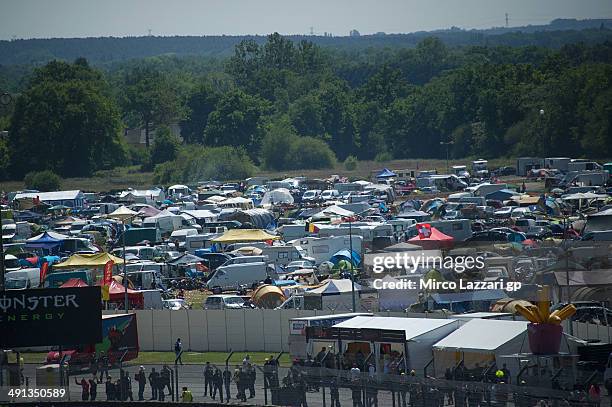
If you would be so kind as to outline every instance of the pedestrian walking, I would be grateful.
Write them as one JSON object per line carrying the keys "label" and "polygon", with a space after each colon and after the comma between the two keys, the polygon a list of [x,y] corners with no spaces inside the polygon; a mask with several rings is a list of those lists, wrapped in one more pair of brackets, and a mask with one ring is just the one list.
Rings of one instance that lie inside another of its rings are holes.
{"label": "pedestrian walking", "polygon": [[153,367],[150,374],[149,374],[148,378],[151,389],[152,395],[150,400],[157,400],[158,398],[158,389],[160,378],[159,374],[154,367]]}
{"label": "pedestrian walking", "polygon": [[174,346],[175,354],[176,356],[175,363],[180,363],[180,365],[183,365],[181,353],[182,353],[182,343],[180,338],[177,338],[177,339]]}
{"label": "pedestrian walking", "polygon": [[144,366],[140,366],[139,371],[135,376],[135,379],[138,384],[138,400],[140,401],[144,401],[144,392],[146,384],[147,379],[145,374],[145,370]]}

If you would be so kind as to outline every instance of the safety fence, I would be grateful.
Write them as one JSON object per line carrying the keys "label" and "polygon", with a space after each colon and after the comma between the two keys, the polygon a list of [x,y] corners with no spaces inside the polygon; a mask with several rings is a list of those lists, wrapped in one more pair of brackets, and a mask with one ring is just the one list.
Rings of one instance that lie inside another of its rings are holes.
{"label": "safety fence", "polygon": [[[120,401],[181,401],[184,387],[191,393],[194,402],[248,403],[258,405],[293,406],[347,406],[370,407],[376,406],[407,407],[433,406],[438,407],[449,405],[461,407],[484,406],[595,406],[595,400],[589,400],[586,391],[570,391],[501,383],[471,382],[425,378],[407,375],[372,373],[299,366],[288,368],[271,365],[259,366],[245,363],[211,366],[210,371],[219,373],[205,378],[205,365],[170,365],[165,368],[161,365],[125,366],[121,369],[109,370],[110,382],[118,385],[107,387],[105,376],[96,386],[96,395],[82,393],[81,379],[90,379],[93,375],[84,372],[70,375],[69,386],[70,400],[75,401],[86,399]],[[142,369],[147,380],[141,386],[136,379],[136,375]],[[599,401],[608,405],[610,400],[605,396]],[[151,376],[153,369],[160,374]]]}

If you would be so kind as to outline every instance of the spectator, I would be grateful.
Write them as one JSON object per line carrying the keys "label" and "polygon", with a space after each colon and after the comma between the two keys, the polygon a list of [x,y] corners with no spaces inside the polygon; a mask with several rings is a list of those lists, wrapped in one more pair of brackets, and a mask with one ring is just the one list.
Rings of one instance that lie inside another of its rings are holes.
{"label": "spectator", "polygon": [[144,391],[147,379],[145,374],[145,370],[143,366],[140,366],[139,371],[135,376],[135,380],[137,381],[138,385],[138,400],[143,402],[144,398]]}
{"label": "spectator", "polygon": [[226,400],[228,403],[231,398],[230,385],[231,385],[232,375],[227,366],[226,367],[223,373],[223,381],[225,389]]}
{"label": "spectator", "polygon": [[162,369],[161,374],[161,381],[162,381],[161,385],[162,393],[167,386],[168,389],[168,394],[166,395],[172,395],[171,378],[171,371],[168,365],[165,364]]}
{"label": "spectator", "polygon": [[255,391],[256,373],[256,369],[254,366],[250,365],[249,366],[246,372],[249,391],[249,398],[254,398],[255,396]]}
{"label": "spectator", "polygon": [[204,379],[204,394],[205,398],[208,395],[212,395],[213,386],[212,379],[213,373],[213,369],[209,362],[207,361],[205,365],[204,372],[203,371]]}
{"label": "spectator", "polygon": [[193,396],[190,390],[187,389],[189,388],[185,386],[182,388],[181,401],[181,402],[186,403],[192,403],[193,401]]}
{"label": "spectator", "polygon": [[115,386],[110,376],[106,377],[105,389],[106,397],[107,401],[113,401],[116,399],[116,395]]}
{"label": "spectator", "polygon": [[233,380],[236,386],[237,392],[236,397],[237,399],[242,401],[246,401],[246,397],[245,396],[243,400],[243,385],[241,371],[243,370],[240,368],[236,368],[233,375]]}
{"label": "spectator", "polygon": [[76,384],[81,386],[82,388],[82,401],[88,401],[89,399],[89,382],[84,378],[83,377],[79,383],[79,380],[78,382],[76,376],[75,378],[75,382]]}
{"label": "spectator", "polygon": [[353,363],[353,367],[350,370],[350,377],[352,382],[355,382],[359,381],[361,372],[356,363]]}
{"label": "spectator", "polygon": [[219,395],[220,401],[222,404],[223,402],[223,378],[221,372],[218,368],[214,368],[214,373],[213,373],[211,378],[212,384],[212,399],[214,400],[218,392]]}
{"label": "spectator", "polygon": [[330,384],[330,389],[331,407],[340,407],[339,395],[339,391],[336,379],[332,377]]}
{"label": "spectator", "polygon": [[177,338],[174,347],[176,358],[175,363],[180,363],[180,365],[183,365],[181,353],[182,353],[182,343],[180,338]]}
{"label": "spectator", "polygon": [[596,406],[600,406],[601,400],[601,391],[598,383],[593,383],[589,386],[588,393],[588,397],[591,404],[591,405]]}
{"label": "spectator", "polygon": [[101,351],[98,360],[98,370],[100,374],[100,378],[99,380],[101,383],[104,377],[108,376],[109,360],[107,354],[103,351]]}
{"label": "spectator", "polygon": [[156,368],[152,368],[151,372],[148,377],[149,383],[151,388],[152,396],[150,400],[157,400],[158,398],[158,389],[160,378],[158,371],[157,373],[155,369]]}
{"label": "spectator", "polygon": [[129,372],[125,372],[123,376],[122,389],[124,396],[125,394],[125,399],[123,400],[127,400],[128,397],[130,401],[133,401],[133,396],[131,379],[129,375]]}
{"label": "spectator", "polygon": [[93,378],[89,379],[89,385],[90,399],[91,401],[95,401],[97,396],[97,375],[93,373]]}

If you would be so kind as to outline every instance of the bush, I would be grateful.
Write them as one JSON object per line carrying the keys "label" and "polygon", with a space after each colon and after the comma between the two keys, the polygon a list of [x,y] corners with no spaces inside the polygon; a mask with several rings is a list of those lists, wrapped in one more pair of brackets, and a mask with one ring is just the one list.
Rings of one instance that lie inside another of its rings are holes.
{"label": "bush", "polygon": [[152,146],[150,156],[152,165],[158,164],[174,160],[176,157],[180,146],[180,142],[176,136],[171,131],[168,127],[164,126],[159,128],[158,128],[155,134],[155,138]]}
{"label": "bush", "polygon": [[155,183],[191,182],[214,179],[219,180],[238,180],[252,176],[256,168],[244,149],[226,146],[222,147],[207,147],[191,145],[179,149],[176,159],[155,166]]}
{"label": "bush", "polygon": [[377,162],[384,162],[391,161],[393,158],[391,154],[388,152],[384,151],[377,154],[374,159]]}
{"label": "bush", "polygon": [[356,157],[351,155],[347,157],[344,162],[344,166],[345,170],[350,171],[354,171],[357,167],[358,161]]}
{"label": "bush", "polygon": [[61,183],[61,179],[58,175],[53,172],[49,170],[34,172],[30,172],[25,175],[24,180],[25,185],[27,189],[34,189],[43,192],[54,191],[59,190]]}
{"label": "bush", "polygon": [[301,137],[295,134],[295,130],[287,121],[282,119],[278,122],[273,124],[268,128],[267,133],[263,140],[261,152],[263,165],[269,170],[278,170],[315,169],[332,168],[336,160],[334,153],[324,141],[311,137]]}
{"label": "bush", "polygon": [[128,150],[128,157],[130,164],[135,165],[139,165],[143,167],[143,170],[151,167],[151,159],[149,150],[143,146],[129,145]]}

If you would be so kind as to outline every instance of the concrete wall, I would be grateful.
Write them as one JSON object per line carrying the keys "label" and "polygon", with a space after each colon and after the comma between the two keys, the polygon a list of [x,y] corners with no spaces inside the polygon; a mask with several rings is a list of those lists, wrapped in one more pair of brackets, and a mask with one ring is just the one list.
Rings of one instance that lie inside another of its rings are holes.
{"label": "concrete wall", "polygon": [[[329,311],[279,310],[246,309],[242,310],[148,310],[136,311],[138,326],[140,347],[142,351],[172,351],[175,339],[181,337],[185,351],[260,351],[273,352],[288,351],[289,322],[291,318],[334,314]],[[612,338],[612,327],[609,327],[573,322],[573,335],[582,339],[599,339],[608,343]],[[424,318],[452,318],[452,316],[441,313],[422,313],[378,312],[380,316]],[[567,322],[564,331],[569,334]],[[105,311],[106,314],[114,311]]]}

